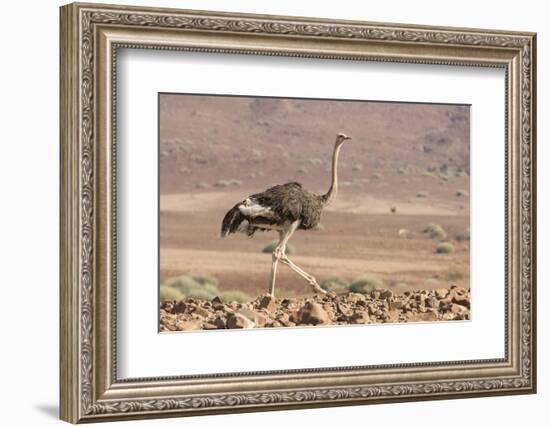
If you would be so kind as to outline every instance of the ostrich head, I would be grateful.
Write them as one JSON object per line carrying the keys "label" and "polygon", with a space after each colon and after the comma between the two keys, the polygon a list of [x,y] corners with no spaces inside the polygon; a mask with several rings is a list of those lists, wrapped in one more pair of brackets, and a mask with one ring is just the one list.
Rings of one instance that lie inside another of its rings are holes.
{"label": "ostrich head", "polygon": [[337,136],[336,140],[336,144],[339,146],[343,144],[346,141],[351,139],[352,138],[348,136],[343,133],[338,133]]}

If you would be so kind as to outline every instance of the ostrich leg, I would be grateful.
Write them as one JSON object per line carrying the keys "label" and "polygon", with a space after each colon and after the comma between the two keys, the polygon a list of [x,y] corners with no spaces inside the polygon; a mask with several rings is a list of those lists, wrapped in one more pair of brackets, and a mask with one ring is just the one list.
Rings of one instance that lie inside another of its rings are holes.
{"label": "ostrich leg", "polygon": [[274,258],[286,265],[295,272],[306,280],[314,290],[314,291],[325,294],[326,292],[319,286],[314,277],[307,273],[303,270],[297,266],[287,257],[286,252],[286,245],[288,241],[293,234],[296,230],[299,224],[297,220],[284,229],[281,233],[282,237],[279,244],[274,252]]}
{"label": "ostrich leg", "polygon": [[273,252],[272,257],[272,264],[270,281],[269,294],[274,296],[274,292],[275,282],[276,277],[277,265],[281,256],[281,250],[280,250],[283,239],[283,233],[281,230],[279,233],[279,243]]}
{"label": "ostrich leg", "polygon": [[327,292],[319,286],[315,278],[303,270],[295,264],[284,254],[280,261],[305,279],[313,289],[314,291],[319,293],[326,294]]}

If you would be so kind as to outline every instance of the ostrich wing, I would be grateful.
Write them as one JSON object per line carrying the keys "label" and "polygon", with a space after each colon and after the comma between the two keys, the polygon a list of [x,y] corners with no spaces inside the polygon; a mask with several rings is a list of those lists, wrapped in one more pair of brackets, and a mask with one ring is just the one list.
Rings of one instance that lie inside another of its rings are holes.
{"label": "ostrich wing", "polygon": [[281,226],[287,222],[293,222],[300,219],[302,211],[303,196],[304,192],[300,184],[296,183],[289,183],[287,184],[274,186],[261,193],[253,194],[243,201],[237,204],[227,212],[222,222],[221,236],[224,237],[228,234],[240,231],[241,225],[244,221],[248,221],[247,234],[252,235],[255,229],[269,229],[275,226]]}

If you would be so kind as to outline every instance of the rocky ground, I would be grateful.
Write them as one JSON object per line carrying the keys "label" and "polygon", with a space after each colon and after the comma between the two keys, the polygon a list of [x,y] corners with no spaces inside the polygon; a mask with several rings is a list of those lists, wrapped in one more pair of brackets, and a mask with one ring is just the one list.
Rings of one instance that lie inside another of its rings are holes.
{"label": "rocky ground", "polygon": [[422,290],[396,295],[390,290],[377,290],[367,294],[350,293],[341,295],[332,293],[305,298],[288,298],[278,299],[269,295],[262,296],[248,303],[224,302],[216,296],[211,301],[188,298],[178,301],[168,300],[162,301],[160,307],[160,332],[195,330],[230,329],[327,325],[337,325],[449,320],[468,320],[470,316],[470,291],[453,285],[450,289]]}

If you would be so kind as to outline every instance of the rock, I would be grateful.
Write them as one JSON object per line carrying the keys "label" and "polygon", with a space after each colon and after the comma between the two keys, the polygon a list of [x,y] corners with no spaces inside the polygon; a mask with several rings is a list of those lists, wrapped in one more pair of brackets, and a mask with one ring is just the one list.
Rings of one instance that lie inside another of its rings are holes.
{"label": "rock", "polygon": [[179,330],[204,330],[229,328],[234,329],[260,327],[286,327],[300,325],[352,324],[410,322],[421,321],[430,322],[444,320],[470,320],[470,290],[453,285],[452,289],[418,290],[396,294],[387,289],[381,289],[368,294],[351,293],[336,295],[317,295],[307,298],[286,298],[279,301],[270,295],[264,295],[249,303],[225,303],[218,297],[213,298],[211,302],[192,298],[178,301],[166,300],[160,304],[160,320],[159,331],[164,332]]}
{"label": "rock", "polygon": [[[283,312],[278,314],[276,320],[282,324],[284,326],[289,326],[290,321],[289,316],[287,313]],[[266,317],[266,321],[267,323],[267,319]]]}
{"label": "rock", "polygon": [[175,326],[176,326],[176,330],[181,331],[195,330],[199,330],[203,329],[203,322],[200,320],[177,320]]}
{"label": "rock", "polygon": [[218,316],[214,319],[213,324],[219,329],[225,329],[227,325],[226,326],[226,321],[223,317],[219,316]]}
{"label": "rock", "polygon": [[389,309],[391,310],[396,309],[400,310],[404,309],[405,305],[404,301],[399,299],[398,300],[390,301],[389,304]]}
{"label": "rock", "polygon": [[299,319],[300,323],[316,325],[323,324],[331,324],[330,318],[327,312],[317,303],[308,301],[303,306],[300,310],[298,314]]}
{"label": "rock", "polygon": [[244,316],[253,322],[260,327],[264,326],[267,323],[268,317],[264,314],[260,312],[255,311],[248,307],[243,307],[236,313]]}
{"label": "rock", "polygon": [[204,322],[203,325],[203,329],[205,330],[209,330],[218,329],[216,325],[210,322]]}
{"label": "rock", "polygon": [[434,297],[430,297],[426,300],[426,304],[428,307],[435,308],[439,308],[440,302],[438,298]]}
{"label": "rock", "polygon": [[227,328],[232,329],[243,329],[254,328],[255,323],[243,315],[238,313],[231,313],[227,318]]}
{"label": "rock", "polygon": [[399,319],[400,311],[398,310],[393,310],[385,312],[382,316],[382,319],[386,322],[390,323],[391,322],[397,322]]}
{"label": "rock", "polygon": [[357,324],[366,324],[371,323],[371,321],[370,317],[366,311],[356,311],[353,315],[349,317],[349,320]]}
{"label": "rock", "polygon": [[435,312],[430,310],[424,313],[419,314],[418,316],[419,320],[424,321],[434,321],[438,320],[438,314]]}
{"label": "rock", "polygon": [[271,295],[267,294],[261,298],[260,303],[260,308],[265,308],[267,311],[272,312],[276,310],[277,306],[275,297]]}
{"label": "rock", "polygon": [[409,321],[418,321],[419,319],[419,317],[417,313],[412,312],[408,312],[406,313],[405,314],[405,318]]}
{"label": "rock", "polygon": [[182,300],[175,304],[172,310],[172,313],[185,313],[185,312],[187,308],[187,304]]}
{"label": "rock", "polygon": [[436,289],[435,292],[435,296],[440,299],[444,299],[448,294],[449,293],[448,289],[440,288],[442,289]]}
{"label": "rock", "polygon": [[169,313],[171,313],[175,304],[175,302],[171,300],[167,300],[162,303],[160,308],[165,311]]}
{"label": "rock", "polygon": [[350,315],[351,313],[351,311],[349,307],[345,304],[341,302],[337,302],[336,305],[337,312],[338,312],[345,315]]}
{"label": "rock", "polygon": [[468,312],[468,309],[463,306],[459,304],[452,303],[450,308],[450,312],[454,314],[464,314]]}
{"label": "rock", "polygon": [[212,308],[216,311],[224,311],[225,309],[225,305],[222,303],[212,303]]}
{"label": "rock", "polygon": [[427,297],[425,294],[416,294],[415,299],[418,305],[422,305],[425,304],[425,301]]}
{"label": "rock", "polygon": [[379,298],[384,300],[388,300],[392,298],[393,298],[394,295],[392,291],[388,289],[385,289],[380,292]]}
{"label": "rock", "polygon": [[470,300],[468,295],[467,294],[463,294],[455,293],[452,299],[452,303],[458,304],[464,306],[469,309],[470,307]]}
{"label": "rock", "polygon": [[193,313],[201,317],[207,317],[211,314],[210,311],[200,306],[196,306],[193,312]]}
{"label": "rock", "polygon": [[359,301],[366,301],[366,299],[365,295],[357,293],[349,293],[347,296],[347,300],[350,302],[355,302],[357,303]]}
{"label": "rock", "polygon": [[300,323],[300,313],[298,310],[294,310],[294,311],[289,312],[289,319],[290,321],[295,323],[298,324]]}

